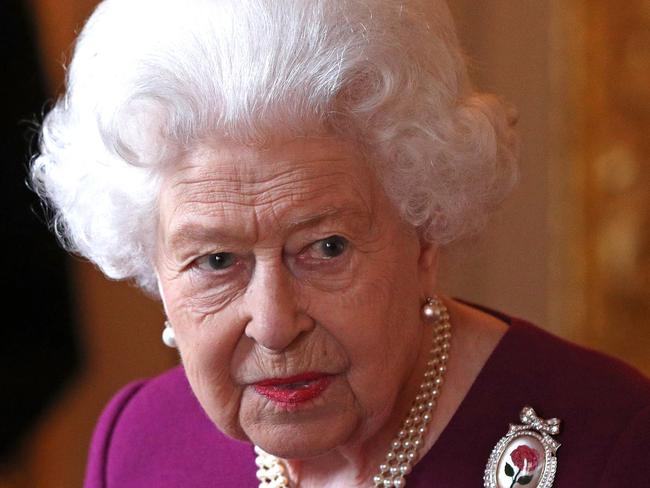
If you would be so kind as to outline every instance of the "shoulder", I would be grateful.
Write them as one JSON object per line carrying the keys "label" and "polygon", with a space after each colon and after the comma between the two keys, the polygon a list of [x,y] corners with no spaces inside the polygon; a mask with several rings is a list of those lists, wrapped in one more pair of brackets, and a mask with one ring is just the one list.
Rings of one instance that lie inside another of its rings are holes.
{"label": "shoulder", "polygon": [[512,372],[521,372],[549,395],[556,395],[561,398],[587,402],[600,398],[608,398],[608,402],[598,406],[599,410],[610,408],[616,411],[634,411],[650,404],[650,381],[638,371],[619,360],[598,352],[577,345],[555,336],[525,321],[518,319],[512,319],[510,332],[504,337],[502,347],[510,359],[508,362]]}
{"label": "shoulder", "polygon": [[441,486],[460,488],[476,486],[483,478],[485,466],[495,446],[508,433],[510,424],[518,424],[521,410],[526,406],[532,406],[540,417],[561,419],[561,433],[555,437],[561,446],[557,454],[558,465],[555,486],[608,488],[614,486],[645,486],[641,467],[650,463],[650,382],[638,372],[619,361],[563,340],[529,323],[481,308],[511,325],[492,353],[449,423],[429,452],[415,468],[408,482],[409,486],[431,486],[434,482]]}
{"label": "shoulder", "polygon": [[84,488],[131,488],[153,486],[161,488],[186,486],[199,487],[213,486],[214,479],[220,479],[238,486],[256,486],[253,448],[248,444],[233,440],[221,434],[205,414],[191,391],[182,369],[177,367],[155,378],[131,383],[118,392],[106,407],[97,424],[91,445]]}
{"label": "shoulder", "polygon": [[[519,399],[518,403],[536,405],[543,417],[556,417],[562,419],[562,432],[558,439],[562,446],[558,454],[560,464],[558,482],[563,487],[562,480],[574,482],[589,479],[588,486],[611,486],[634,485],[640,473],[630,462],[642,466],[650,462],[650,381],[639,372],[620,361],[595,351],[572,344],[524,321],[511,319],[512,328],[504,338],[499,348],[499,354],[503,360],[493,364],[496,381],[503,381],[501,394],[511,394]],[[514,389],[524,393],[512,393]],[[592,474],[584,473],[588,469]]]}

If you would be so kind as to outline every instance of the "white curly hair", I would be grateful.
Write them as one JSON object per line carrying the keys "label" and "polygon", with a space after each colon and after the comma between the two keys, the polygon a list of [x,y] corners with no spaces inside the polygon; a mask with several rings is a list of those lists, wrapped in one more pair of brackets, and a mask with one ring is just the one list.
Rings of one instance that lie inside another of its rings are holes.
{"label": "white curly hair", "polygon": [[441,245],[478,231],[516,182],[517,141],[512,110],[495,96],[477,93],[471,86],[448,8],[443,0],[106,0],[100,4],[80,34],[68,72],[66,92],[46,117],[42,127],[40,153],[34,157],[30,175],[33,187],[53,210],[53,227],[67,249],[87,257],[113,279],[133,279],[152,294],[158,293],[153,256],[161,166],[173,165],[179,153],[205,137],[227,137],[246,144],[264,145],[273,136],[296,137],[325,132],[353,141],[374,165],[387,193],[407,221],[418,228],[423,238]]}

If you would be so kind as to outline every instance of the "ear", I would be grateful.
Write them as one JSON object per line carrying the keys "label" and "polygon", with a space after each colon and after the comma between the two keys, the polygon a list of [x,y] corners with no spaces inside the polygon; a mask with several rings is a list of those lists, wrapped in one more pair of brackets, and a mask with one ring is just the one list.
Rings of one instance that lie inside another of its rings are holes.
{"label": "ear", "polygon": [[418,263],[419,278],[423,295],[430,295],[436,289],[437,279],[437,272],[439,253],[439,247],[436,245],[420,237],[420,251]]}

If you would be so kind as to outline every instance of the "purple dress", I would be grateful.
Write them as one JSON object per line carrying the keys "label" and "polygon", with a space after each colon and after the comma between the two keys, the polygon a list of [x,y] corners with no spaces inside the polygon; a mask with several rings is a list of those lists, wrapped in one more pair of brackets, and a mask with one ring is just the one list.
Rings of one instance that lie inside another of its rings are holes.
{"label": "purple dress", "polygon": [[[440,438],[407,478],[407,487],[473,488],[482,486],[483,474],[490,452],[512,422],[517,423],[521,408],[529,404],[543,417],[556,417],[562,420],[562,432],[556,439],[562,444],[557,454],[558,466],[554,487],[567,488],[650,487],[650,382],[638,373],[618,361],[570,344],[518,319],[505,319],[511,324],[509,329],[491,356]],[[132,383],[115,396],[102,415],[93,437],[84,488],[183,488],[258,487],[252,445],[228,439],[210,422],[192,393],[181,368],[177,367],[154,379]]]}

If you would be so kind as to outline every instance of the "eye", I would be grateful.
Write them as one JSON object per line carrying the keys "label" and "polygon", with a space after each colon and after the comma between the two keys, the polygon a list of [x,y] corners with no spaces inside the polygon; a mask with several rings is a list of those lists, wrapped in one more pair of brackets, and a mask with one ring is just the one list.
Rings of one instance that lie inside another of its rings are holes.
{"label": "eye", "polygon": [[220,253],[210,254],[202,257],[197,260],[197,265],[200,269],[208,271],[222,271],[228,269],[236,263],[236,258],[235,254],[227,252],[222,252]]}
{"label": "eye", "polygon": [[334,235],[316,242],[314,245],[315,249],[322,257],[322,258],[329,259],[337,257],[344,253],[348,246],[348,241],[343,237],[336,235]]}

